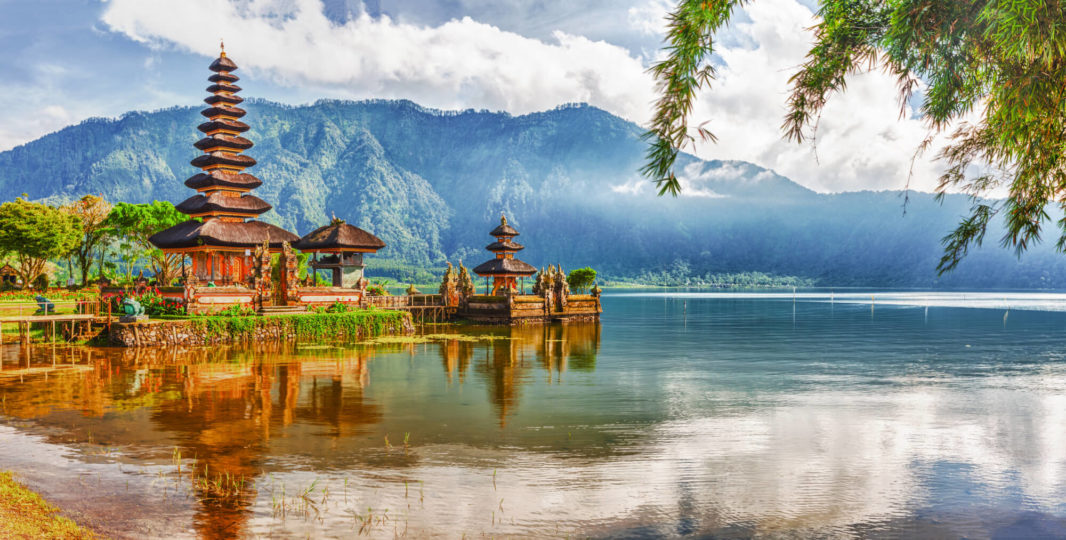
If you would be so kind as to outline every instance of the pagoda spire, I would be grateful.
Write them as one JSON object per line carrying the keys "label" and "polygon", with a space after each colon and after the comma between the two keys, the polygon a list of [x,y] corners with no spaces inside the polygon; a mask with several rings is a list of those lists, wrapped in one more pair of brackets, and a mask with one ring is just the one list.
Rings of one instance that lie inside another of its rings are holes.
{"label": "pagoda spire", "polygon": [[280,250],[284,242],[295,243],[299,237],[279,227],[254,219],[271,209],[271,204],[249,193],[263,183],[244,170],[256,164],[256,160],[242,153],[253,147],[253,142],[242,135],[251,128],[241,120],[247,112],[238,106],[244,101],[238,94],[242,90],[236,84],[239,79],[234,73],[238,67],[225,51],[224,42],[220,40],[220,54],[210,65],[207,105],[200,113],[207,119],[196,128],[204,135],[193,145],[203,153],[192,159],[191,164],[201,170],[185,181],[185,185],[197,191],[195,195],[176,205],[176,209],[190,216],[190,220],[153,235],[149,240],[166,253],[184,253],[194,257],[196,272],[213,279],[220,273],[236,280],[250,276],[250,262],[245,260],[247,251],[267,243],[272,251]]}
{"label": "pagoda spire", "polygon": [[501,288],[512,290],[516,287],[516,279],[532,275],[537,272],[534,267],[516,258],[515,254],[525,248],[513,240],[519,235],[518,231],[508,224],[506,216],[501,212],[500,225],[490,232],[491,236],[495,237],[496,241],[488,245],[486,249],[494,254],[495,258],[489,260],[474,268],[474,273],[480,276],[494,277],[492,294],[496,294]]}
{"label": "pagoda spire", "polygon": [[200,113],[208,119],[197,127],[205,136],[193,145],[204,153],[192,160],[191,164],[203,171],[186,181],[186,185],[201,192],[178,205],[177,209],[195,218],[237,221],[255,217],[271,209],[271,205],[248,193],[262,183],[255,176],[242,172],[256,163],[255,159],[242,153],[255,143],[242,136],[250,127],[239,120],[247,113],[237,105],[244,101],[238,94],[242,89],[234,84],[240,79],[231,73],[239,68],[225,53],[224,42],[220,42],[220,55],[208,68],[215,73],[207,79],[212,83],[206,90],[211,94],[204,101],[209,106]]}

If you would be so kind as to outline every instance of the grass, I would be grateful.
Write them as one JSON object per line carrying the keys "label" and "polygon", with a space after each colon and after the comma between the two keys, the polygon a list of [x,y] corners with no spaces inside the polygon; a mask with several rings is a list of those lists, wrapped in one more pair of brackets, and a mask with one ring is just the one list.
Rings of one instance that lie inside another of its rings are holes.
{"label": "grass", "polygon": [[68,539],[97,538],[95,534],[83,528],[70,519],[57,515],[59,510],[37,494],[15,480],[10,472],[0,472],[0,538],[25,539]]}
{"label": "grass", "polygon": [[294,335],[301,340],[325,340],[342,338],[351,340],[380,335],[388,331],[394,331],[402,327],[403,319],[410,316],[406,312],[371,309],[361,309],[343,313],[309,313],[263,316],[242,316],[218,315],[195,317],[191,319],[193,328],[210,336],[228,336],[238,340],[248,340],[253,339],[258,328],[277,327],[284,334]]}

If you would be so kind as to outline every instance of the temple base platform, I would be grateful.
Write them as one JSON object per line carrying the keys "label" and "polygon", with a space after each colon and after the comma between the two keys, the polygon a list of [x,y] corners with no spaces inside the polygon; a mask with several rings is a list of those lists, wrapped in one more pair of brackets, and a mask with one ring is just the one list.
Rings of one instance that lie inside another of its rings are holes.
{"label": "temple base platform", "polygon": [[588,295],[570,295],[563,305],[535,295],[482,296],[470,296],[464,306],[460,306],[456,312],[456,317],[483,324],[493,324],[516,325],[577,321],[598,321],[602,312],[602,306],[599,297]]}

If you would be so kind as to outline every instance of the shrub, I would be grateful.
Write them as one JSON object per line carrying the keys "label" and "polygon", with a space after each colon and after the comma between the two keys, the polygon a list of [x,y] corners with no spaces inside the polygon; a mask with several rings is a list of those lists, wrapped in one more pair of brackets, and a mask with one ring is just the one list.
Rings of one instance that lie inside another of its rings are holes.
{"label": "shrub", "polygon": [[47,275],[41,273],[33,282],[33,288],[39,291],[47,291],[49,284],[49,279]]}
{"label": "shrub", "polygon": [[379,281],[374,281],[367,287],[366,291],[369,296],[389,296],[390,294],[387,289],[387,286],[389,282],[388,280],[381,280]]}
{"label": "shrub", "polygon": [[192,327],[210,336],[227,336],[237,339],[252,339],[259,328],[276,327],[283,333],[294,335],[301,340],[331,340],[342,339],[353,340],[381,334],[387,330],[402,327],[404,319],[411,316],[405,312],[398,311],[372,310],[361,309],[343,313],[328,313],[318,312],[307,314],[277,315],[260,317],[233,316],[221,313],[192,318]]}
{"label": "shrub", "polygon": [[255,316],[256,312],[250,308],[235,304],[228,307],[215,313],[216,316],[233,317],[240,317]]}
{"label": "shrub", "polygon": [[128,297],[139,302],[145,310],[145,314],[151,317],[184,315],[186,311],[183,303],[175,299],[163,297],[158,289],[152,288],[139,295],[132,292],[105,295],[99,298],[103,301],[109,303],[113,314],[122,313],[122,302]]}
{"label": "shrub", "polygon": [[590,267],[585,267],[573,270],[567,276],[567,282],[572,291],[576,293],[586,291],[595,281],[597,272]]}
{"label": "shrub", "polygon": [[351,311],[355,308],[348,304],[339,301],[335,301],[334,303],[327,307],[323,310],[328,313],[346,313]]}

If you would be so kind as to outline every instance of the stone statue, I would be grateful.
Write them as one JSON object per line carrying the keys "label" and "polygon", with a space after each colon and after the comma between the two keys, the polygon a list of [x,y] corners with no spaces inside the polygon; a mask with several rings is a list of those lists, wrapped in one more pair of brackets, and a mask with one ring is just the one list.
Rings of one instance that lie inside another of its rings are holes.
{"label": "stone statue", "polygon": [[124,323],[137,322],[147,320],[143,306],[135,299],[130,297],[125,297],[122,302],[121,305],[124,315],[119,318],[119,321]]}
{"label": "stone statue", "polygon": [[135,299],[127,296],[122,302],[122,308],[125,315],[132,316],[144,315],[145,313],[143,306]]}
{"label": "stone statue", "polygon": [[554,275],[553,290],[558,311],[565,311],[567,303],[568,296],[570,292],[565,274],[562,269],[560,264]]}
{"label": "stone statue", "polygon": [[269,240],[266,240],[262,245],[255,248],[253,260],[253,287],[255,291],[258,302],[262,307],[264,299],[269,299],[272,294],[271,263],[271,255],[269,249]]}
{"label": "stone statue", "polygon": [[441,284],[437,292],[443,296],[447,295],[449,289],[449,285],[452,281],[453,267],[451,263],[447,262],[446,270],[442,278]]}
{"label": "stone statue", "polygon": [[597,297],[601,296],[602,292],[602,289],[600,288],[594,283],[592,289],[591,287],[590,293],[593,297]]}
{"label": "stone statue", "polygon": [[295,252],[288,242],[282,242],[282,257],[284,264],[282,268],[282,279],[285,281],[286,301],[297,301],[299,284],[298,279],[298,260]]}
{"label": "stone statue", "polygon": [[49,300],[45,297],[41,295],[36,295],[35,300],[40,308],[33,314],[37,315],[42,314],[46,315],[50,313],[55,313],[55,307],[54,303]]}
{"label": "stone statue", "polygon": [[449,306],[454,306],[458,304],[457,283],[452,264],[448,261],[446,270],[439,289],[439,294],[441,294],[444,305]]}
{"label": "stone statue", "polygon": [[545,271],[543,266],[534,277],[532,289],[532,295],[542,295],[544,289],[543,284]]}
{"label": "stone statue", "polygon": [[281,242],[281,252],[278,258],[278,287],[275,293],[278,297],[278,305],[285,306],[291,305],[290,302],[296,302],[300,296],[300,279],[298,279],[296,253],[289,244],[288,242]]}
{"label": "stone statue", "polygon": [[461,297],[464,301],[475,294],[475,287],[468,269],[460,262],[460,268],[458,280],[458,291]]}

